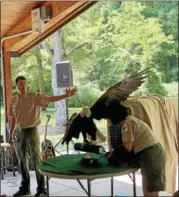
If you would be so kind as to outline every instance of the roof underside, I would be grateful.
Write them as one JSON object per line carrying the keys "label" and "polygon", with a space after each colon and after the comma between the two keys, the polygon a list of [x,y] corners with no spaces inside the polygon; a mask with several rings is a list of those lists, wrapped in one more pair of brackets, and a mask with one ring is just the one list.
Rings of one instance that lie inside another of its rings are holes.
{"label": "roof underside", "polygon": [[[86,10],[97,2],[95,1],[29,1],[25,2],[23,1],[13,2],[9,2],[1,2],[1,45],[4,40],[4,51],[11,51],[11,56],[19,56],[21,55],[36,45],[56,31],[70,21]],[[46,6],[50,8],[51,14],[51,18],[44,26],[43,30],[40,32],[32,32],[32,23],[31,10],[35,8],[41,7],[42,6]],[[23,34],[23,32],[27,32],[27,34],[16,36],[13,35],[19,34]]]}

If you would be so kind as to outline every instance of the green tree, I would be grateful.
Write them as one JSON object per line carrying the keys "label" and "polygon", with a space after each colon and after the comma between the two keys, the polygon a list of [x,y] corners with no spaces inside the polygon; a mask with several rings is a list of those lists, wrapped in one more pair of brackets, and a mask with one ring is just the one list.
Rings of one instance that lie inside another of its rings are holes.
{"label": "green tree", "polygon": [[163,28],[163,32],[168,36],[172,35],[173,37],[173,43],[165,43],[161,46],[161,50],[159,52],[155,54],[154,60],[157,65],[158,63],[158,69],[162,71],[161,73],[163,81],[168,83],[170,82],[177,81],[178,77],[178,6],[178,2],[155,2],[153,3],[145,3],[146,5],[145,9],[143,11],[144,16],[147,18],[156,17],[159,21]]}
{"label": "green tree", "polygon": [[154,55],[160,51],[161,51],[161,45],[167,43],[172,43],[172,36],[166,36],[162,30],[162,26],[157,18],[145,18],[142,14],[143,9],[144,11],[145,6],[135,2],[126,2],[122,3],[120,12],[116,10],[111,11],[108,17],[108,23],[103,25],[103,21],[99,17],[98,24],[98,33],[91,49],[93,61],[95,62],[94,66],[89,68],[90,74],[88,78],[90,81],[94,80],[98,81],[99,86],[101,90],[105,89],[116,82],[121,78],[123,78],[140,68],[153,68],[158,67],[153,60]]}

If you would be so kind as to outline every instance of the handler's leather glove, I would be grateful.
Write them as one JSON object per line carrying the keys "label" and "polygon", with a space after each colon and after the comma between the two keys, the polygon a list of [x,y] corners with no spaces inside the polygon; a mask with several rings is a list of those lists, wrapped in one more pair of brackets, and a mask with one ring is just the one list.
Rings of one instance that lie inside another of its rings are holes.
{"label": "handler's leather glove", "polygon": [[130,163],[131,159],[134,157],[134,153],[133,151],[129,152],[128,151],[125,147],[124,145],[121,145],[119,146],[112,151],[110,155],[109,155],[107,159],[108,159],[109,164],[114,165],[116,165],[120,163]]}

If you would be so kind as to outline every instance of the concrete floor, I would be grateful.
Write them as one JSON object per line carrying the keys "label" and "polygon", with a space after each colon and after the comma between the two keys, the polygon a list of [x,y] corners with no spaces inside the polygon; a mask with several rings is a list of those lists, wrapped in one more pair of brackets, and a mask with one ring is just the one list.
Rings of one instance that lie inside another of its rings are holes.
{"label": "concrete floor", "polygon": [[[80,186],[76,180],[63,179],[59,179],[51,178],[49,183],[50,189],[50,196],[87,196],[85,192]],[[17,171],[15,178],[12,173],[13,172],[7,172],[5,175],[4,180],[1,180],[1,195],[5,194],[8,196],[12,196],[18,189],[20,183],[21,177],[20,179],[20,175]],[[114,196],[133,196],[133,187],[132,182],[128,175],[124,175],[126,176],[115,177],[114,180]],[[103,179],[92,180],[91,189],[92,196],[110,196],[110,178],[105,178]],[[141,186],[141,175],[140,171],[136,171],[136,182],[137,196],[143,196],[143,194]],[[36,180],[34,171],[30,171],[31,181],[31,189],[32,197],[36,192]],[[172,196],[172,195],[165,192],[161,192],[159,196]],[[82,182],[85,188],[86,188],[86,180],[82,180]]]}

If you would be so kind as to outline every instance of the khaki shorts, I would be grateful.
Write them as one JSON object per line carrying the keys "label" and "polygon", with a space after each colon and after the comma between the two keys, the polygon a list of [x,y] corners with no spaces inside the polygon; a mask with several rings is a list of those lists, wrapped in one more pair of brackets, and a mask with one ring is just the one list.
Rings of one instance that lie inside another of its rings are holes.
{"label": "khaki shorts", "polygon": [[150,192],[164,191],[166,186],[165,164],[165,154],[163,149],[160,143],[158,143],[141,151],[137,154],[137,158],[140,169],[141,167],[141,172],[143,177],[144,185],[147,191]]}

